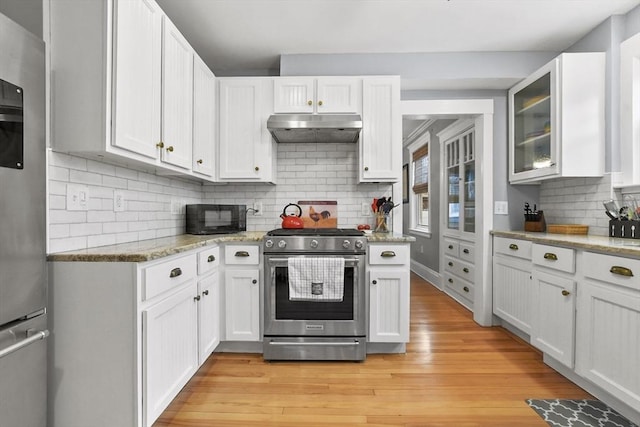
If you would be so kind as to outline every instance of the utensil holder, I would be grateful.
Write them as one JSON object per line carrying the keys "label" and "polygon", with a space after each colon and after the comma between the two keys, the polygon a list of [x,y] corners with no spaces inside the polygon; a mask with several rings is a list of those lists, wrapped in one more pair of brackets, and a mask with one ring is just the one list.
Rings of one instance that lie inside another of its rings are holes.
{"label": "utensil holder", "polygon": [[525,214],[525,220],[524,227],[525,231],[536,232],[544,232],[546,229],[546,224],[544,216],[543,211],[539,211],[534,214]]}
{"label": "utensil holder", "polygon": [[389,215],[388,213],[376,212],[375,217],[375,223],[374,232],[379,232],[388,233],[389,231],[388,225]]}
{"label": "utensil holder", "polygon": [[615,219],[609,221],[609,237],[614,237],[632,239],[640,239],[640,221],[636,220],[619,220]]}

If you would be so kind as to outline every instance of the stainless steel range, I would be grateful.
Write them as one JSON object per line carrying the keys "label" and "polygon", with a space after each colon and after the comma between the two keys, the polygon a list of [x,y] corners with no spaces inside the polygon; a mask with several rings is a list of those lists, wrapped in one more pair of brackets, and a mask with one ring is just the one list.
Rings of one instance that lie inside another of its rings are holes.
{"label": "stainless steel range", "polygon": [[265,289],[264,332],[263,352],[265,360],[364,360],[366,356],[366,334],[368,326],[368,294],[365,279],[365,268],[367,241],[363,232],[353,229],[277,229],[267,233],[263,240]]}

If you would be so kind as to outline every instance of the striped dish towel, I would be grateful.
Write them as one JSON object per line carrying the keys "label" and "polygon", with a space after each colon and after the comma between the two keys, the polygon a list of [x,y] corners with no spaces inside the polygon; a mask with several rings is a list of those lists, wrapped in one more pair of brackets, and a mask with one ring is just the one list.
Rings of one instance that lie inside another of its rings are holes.
{"label": "striped dish towel", "polygon": [[337,257],[289,257],[288,262],[289,292],[289,300],[294,301],[342,302],[344,293],[344,269],[345,263],[343,258]]}

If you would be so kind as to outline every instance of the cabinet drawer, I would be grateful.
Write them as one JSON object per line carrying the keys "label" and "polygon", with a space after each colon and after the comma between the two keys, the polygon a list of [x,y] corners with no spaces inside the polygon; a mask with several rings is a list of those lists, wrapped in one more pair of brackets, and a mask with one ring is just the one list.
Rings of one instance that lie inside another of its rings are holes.
{"label": "cabinet drawer", "polygon": [[464,260],[473,263],[475,258],[475,254],[474,245],[471,243],[464,242],[460,242],[459,245],[459,257]]}
{"label": "cabinet drawer", "polygon": [[640,260],[636,259],[624,258],[616,256],[598,254],[585,252],[583,259],[583,266],[585,276],[621,286],[631,288],[640,291],[640,285],[637,278],[640,274]]}
{"label": "cabinet drawer", "polygon": [[545,245],[533,244],[532,251],[532,260],[534,264],[562,271],[570,273],[575,272],[575,251],[572,249]]}
{"label": "cabinet drawer", "polygon": [[195,278],[197,267],[196,255],[193,254],[145,268],[143,274],[142,299],[147,300],[152,298]]}
{"label": "cabinet drawer", "polygon": [[445,257],[445,269],[450,272],[470,282],[473,282],[474,276],[474,267],[472,264],[450,257]]}
{"label": "cabinet drawer", "polygon": [[463,297],[473,303],[474,295],[474,286],[470,283],[451,274],[447,272],[445,274],[445,286]]}
{"label": "cabinet drawer", "polygon": [[259,265],[259,247],[256,245],[228,245],[224,247],[225,261],[225,265]]}
{"label": "cabinet drawer", "polygon": [[511,239],[508,238],[494,237],[494,253],[498,253],[525,259],[531,260],[532,252],[532,242],[523,240]]}
{"label": "cabinet drawer", "polygon": [[409,245],[369,245],[369,263],[372,265],[403,265],[409,263]]}
{"label": "cabinet drawer", "polygon": [[445,238],[444,241],[444,253],[451,256],[456,257],[460,256],[459,255],[459,242],[451,239]]}
{"label": "cabinet drawer", "polygon": [[198,253],[198,274],[201,275],[213,270],[219,266],[219,247],[216,246],[203,250]]}

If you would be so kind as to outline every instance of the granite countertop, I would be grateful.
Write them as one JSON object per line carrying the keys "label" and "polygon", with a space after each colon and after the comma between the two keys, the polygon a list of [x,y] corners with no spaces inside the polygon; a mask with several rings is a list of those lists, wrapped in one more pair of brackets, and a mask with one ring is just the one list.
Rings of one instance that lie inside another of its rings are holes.
{"label": "granite countertop", "polygon": [[[105,246],[49,254],[46,260],[57,262],[145,262],[211,245],[234,242],[243,243],[256,243],[261,241],[266,231],[248,231],[239,233],[201,236],[187,234]],[[374,243],[405,243],[416,241],[413,237],[400,234],[388,233],[371,233],[366,235],[368,241]]]}
{"label": "granite countertop", "polygon": [[490,233],[498,237],[516,238],[549,245],[568,247],[593,251],[614,255],[636,257],[640,258],[640,239],[633,239],[613,238],[605,236],[557,234],[538,232],[512,231],[499,231],[495,230]]}

